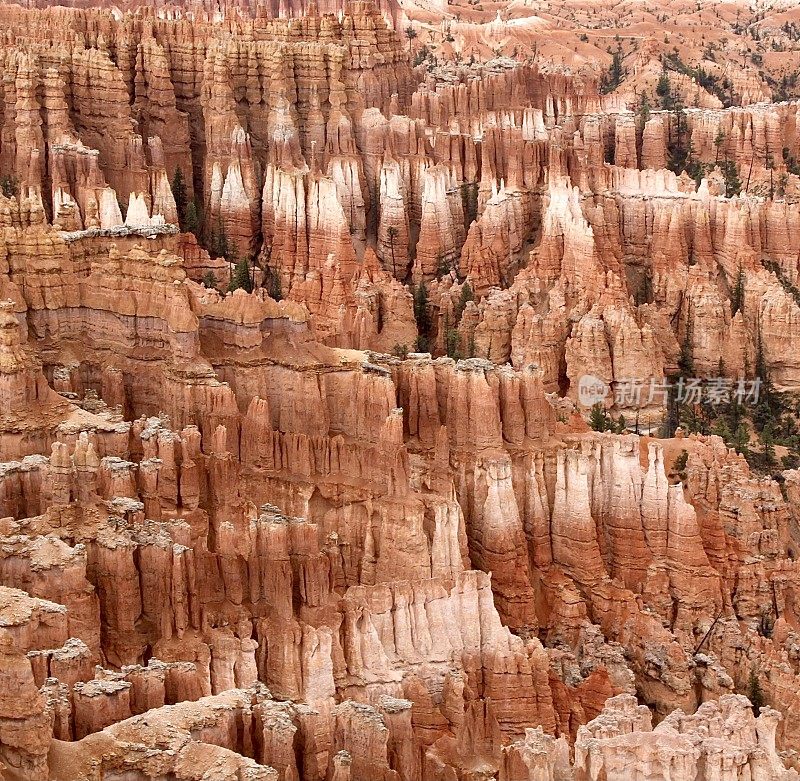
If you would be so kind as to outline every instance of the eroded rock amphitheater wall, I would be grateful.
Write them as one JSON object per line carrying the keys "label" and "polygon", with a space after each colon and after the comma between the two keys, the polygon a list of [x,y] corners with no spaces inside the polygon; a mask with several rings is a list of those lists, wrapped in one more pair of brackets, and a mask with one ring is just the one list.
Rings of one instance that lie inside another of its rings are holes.
{"label": "eroded rock amphitheater wall", "polygon": [[[504,57],[442,70],[412,65],[397,8],[353,1],[344,7],[101,10],[1,6],[0,194],[0,777],[12,781],[222,780],[229,781],[645,781],[764,781],[798,779],[798,470],[763,477],[717,435],[655,436],[665,399],[625,396],[627,382],[656,383],[689,361],[697,376],[746,383],[766,372],[775,390],[798,387],[798,189],[796,102],[636,113],[589,75]],[[700,162],[724,156],[748,182],[732,197],[713,164],[698,181],[667,169],[676,132],[688,137]],[[636,433],[593,432],[579,403],[582,377],[606,385],[608,411],[636,418]]]}

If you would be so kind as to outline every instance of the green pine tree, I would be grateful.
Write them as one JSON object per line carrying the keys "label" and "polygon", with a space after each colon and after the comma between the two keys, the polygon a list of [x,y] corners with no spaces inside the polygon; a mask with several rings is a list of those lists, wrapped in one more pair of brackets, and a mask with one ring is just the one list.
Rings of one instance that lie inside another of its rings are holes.
{"label": "green pine tree", "polygon": [[656,95],[660,98],[662,109],[671,110],[673,101],[669,76],[666,70],[663,70],[660,76],[656,88]]}
{"label": "green pine tree", "polygon": [[394,226],[390,226],[387,230],[387,236],[389,240],[392,260],[392,268],[395,269],[395,260],[394,243],[398,235],[398,229]]}
{"label": "green pine tree", "polygon": [[738,311],[743,310],[745,287],[745,274],[742,266],[740,263],[738,270],[735,285],[731,297],[731,305],[732,315],[735,315]]}
{"label": "green pine tree", "polygon": [[279,302],[283,297],[280,277],[278,273],[267,267],[265,285],[271,298]]}
{"label": "green pine tree", "polygon": [[677,473],[682,473],[686,468],[687,463],[688,459],[688,451],[684,448],[676,458],[673,465],[673,471]]}
{"label": "green pine tree", "polygon": [[726,190],[725,195],[729,198],[739,194],[742,189],[742,184],[737,171],[736,165],[733,161],[725,160],[720,166],[724,177]]}
{"label": "green pine tree", "polygon": [[185,232],[191,233],[198,237],[200,230],[200,220],[196,204],[194,200],[187,202],[183,215],[183,225],[182,230]]}
{"label": "green pine tree", "polygon": [[725,418],[720,416],[715,422],[712,429],[712,433],[721,437],[726,444],[730,445],[732,442],[732,434]]}
{"label": "green pine tree", "polygon": [[212,232],[211,241],[211,249],[215,257],[221,257],[233,262],[235,262],[228,240],[225,228],[220,217],[218,223],[217,230]]}
{"label": "green pine tree", "polygon": [[767,424],[763,429],[760,436],[763,447],[765,466],[772,467],[776,465],[777,461],[771,424]]}
{"label": "green pine tree", "polygon": [[720,151],[722,146],[725,142],[726,137],[724,132],[720,126],[714,140],[715,151],[715,165],[719,162],[720,155]]}
{"label": "green pine tree", "polygon": [[418,34],[416,30],[410,24],[404,31],[409,43],[409,55],[412,51],[412,44],[413,40],[417,38]]}
{"label": "green pine tree", "polygon": [[609,51],[612,55],[612,61],[607,72],[603,74],[601,78],[600,91],[603,93],[609,93],[617,89],[624,77],[625,73],[622,62],[622,53],[621,44],[619,41],[617,48],[614,52]]}
{"label": "green pine tree", "polygon": [[747,695],[752,707],[754,715],[758,716],[762,707],[766,704],[758,673],[754,665],[751,669],[748,682],[748,691]]}
{"label": "green pine tree", "polygon": [[175,201],[179,224],[181,231],[185,231],[185,216],[188,203],[188,198],[182,170],[179,165],[175,170],[171,185],[172,193]]}
{"label": "green pine tree", "polygon": [[454,312],[455,321],[458,323],[462,316],[468,302],[474,300],[474,294],[471,287],[467,281],[462,286],[458,302],[457,303]]}
{"label": "green pine tree", "polygon": [[468,227],[477,219],[478,205],[478,182],[463,182],[461,186],[462,205],[463,205],[466,226]]}
{"label": "green pine tree", "polygon": [[694,376],[694,369],[692,343],[691,336],[687,329],[687,333],[681,345],[681,349],[678,361],[678,366],[681,376],[686,377],[690,377]]}
{"label": "green pine tree", "polygon": [[604,432],[612,429],[614,424],[610,417],[605,410],[599,401],[592,406],[590,416],[589,425],[594,431]]}
{"label": "green pine tree", "polygon": [[756,358],[755,373],[760,382],[759,398],[760,403],[772,408],[775,398],[775,392],[771,380],[769,371],[764,354],[759,323],[759,329],[757,333]]}
{"label": "green pine tree", "polygon": [[249,293],[253,290],[250,265],[246,257],[236,262],[228,290],[231,292],[240,288],[245,290]]}
{"label": "green pine tree", "polygon": [[430,314],[428,310],[428,293],[426,284],[423,280],[414,290],[413,295],[413,310],[419,334],[423,338],[427,340],[430,334],[431,325]]}
{"label": "green pine tree", "polygon": [[651,113],[651,109],[647,95],[644,93],[642,94],[638,113],[641,118],[643,123],[645,123],[649,120]]}
{"label": "green pine tree", "polygon": [[740,422],[734,431],[732,443],[737,452],[746,456],[749,451],[749,433],[744,422]]}
{"label": "green pine tree", "polygon": [[460,360],[462,356],[460,350],[460,336],[458,332],[455,328],[448,328],[446,331],[446,337],[445,339],[447,356],[455,360]]}

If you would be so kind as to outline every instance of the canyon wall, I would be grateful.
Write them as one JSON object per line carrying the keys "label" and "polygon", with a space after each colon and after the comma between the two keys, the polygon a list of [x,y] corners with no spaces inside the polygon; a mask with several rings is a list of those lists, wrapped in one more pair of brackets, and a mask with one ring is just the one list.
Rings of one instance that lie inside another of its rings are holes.
{"label": "canyon wall", "polygon": [[[608,111],[595,80],[504,61],[463,65],[453,80],[414,68],[384,9],[354,1],[339,15],[310,4],[299,19],[280,13],[205,15],[3,6],[0,157],[0,777],[12,779],[199,779],[307,781],[572,781],[644,778],[761,781],[797,778],[799,655],[798,470],[761,477],[717,435],[653,436],[666,399],[630,395],[631,381],[646,389],[689,360],[697,376],[749,383],[763,367],[779,390],[798,387],[798,227],[796,103],[688,110],[683,130],[671,112]],[[728,198],[718,168],[697,181],[664,168],[676,132],[684,132],[701,162],[722,156],[739,170],[743,191]],[[604,384],[609,412],[636,416],[638,434],[590,432],[579,392],[587,375]],[[251,276],[232,291],[242,260]],[[187,225],[190,203],[202,224]]]}

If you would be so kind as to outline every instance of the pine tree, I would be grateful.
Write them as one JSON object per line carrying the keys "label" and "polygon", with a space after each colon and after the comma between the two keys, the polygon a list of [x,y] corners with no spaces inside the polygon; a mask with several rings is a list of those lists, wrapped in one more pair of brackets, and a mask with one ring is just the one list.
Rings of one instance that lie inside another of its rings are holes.
{"label": "pine tree", "polygon": [[394,242],[398,235],[398,231],[396,227],[390,226],[387,230],[387,236],[389,240],[392,260],[392,264],[393,270],[395,267]]}
{"label": "pine tree", "polygon": [[642,122],[645,123],[650,119],[651,109],[647,95],[644,92],[641,97],[641,100],[639,108],[639,114],[642,119]]}
{"label": "pine tree", "polygon": [[414,315],[420,337],[428,339],[431,326],[430,315],[428,311],[428,293],[426,285],[423,280],[414,290],[413,297],[413,307]]}
{"label": "pine tree", "polygon": [[281,282],[279,274],[274,271],[269,267],[266,268],[266,285],[269,296],[276,301],[280,301],[283,297],[282,293]]}
{"label": "pine tree", "polygon": [[725,195],[729,198],[739,194],[742,189],[742,184],[737,172],[736,164],[732,161],[726,160],[720,165],[725,182],[726,191]]}
{"label": "pine tree", "polygon": [[676,132],[675,136],[668,145],[668,168],[678,175],[685,170],[699,183],[704,171],[704,166],[696,158],[691,139],[688,135],[688,127],[686,121],[685,109],[680,101],[676,98],[675,105],[675,118]]}
{"label": "pine tree", "polygon": [[731,297],[731,305],[732,315],[735,315],[739,310],[743,311],[745,287],[745,273],[741,264],[738,269],[736,281]]}
{"label": "pine tree", "polygon": [[462,286],[458,302],[457,303],[454,312],[455,321],[458,323],[462,316],[468,302],[474,300],[474,294],[471,287],[467,281]]}
{"label": "pine tree", "polygon": [[619,86],[623,79],[624,75],[624,70],[622,64],[622,52],[620,47],[618,46],[617,50],[612,53],[612,61],[607,72],[601,80],[601,92],[608,93],[613,91]]}
{"label": "pine tree", "polygon": [[752,707],[754,715],[758,716],[762,707],[766,704],[758,673],[753,665],[751,669],[748,682],[748,693],[747,695]]}
{"label": "pine tree", "polygon": [[623,76],[622,57],[621,48],[618,48],[612,56],[611,75],[613,81],[618,85],[621,81]]}
{"label": "pine tree", "polygon": [[446,337],[445,339],[447,356],[455,360],[460,360],[462,356],[460,352],[460,336],[458,332],[455,328],[448,328],[446,331]]}
{"label": "pine tree", "polygon": [[213,289],[217,289],[217,284],[216,279],[212,271],[209,270],[203,277],[203,284],[206,288]]}
{"label": "pine tree", "polygon": [[409,43],[409,55],[412,51],[412,44],[413,40],[417,38],[418,35],[416,31],[412,26],[408,26],[405,30],[405,34],[408,39]]}
{"label": "pine tree", "polygon": [[403,360],[407,358],[410,351],[408,345],[403,343],[396,343],[392,349],[392,354],[397,357]]}
{"label": "pine tree", "polygon": [[760,390],[759,394],[760,402],[771,407],[775,399],[774,387],[772,385],[769,371],[764,354],[759,322],[757,334],[755,373],[760,382]]}
{"label": "pine tree", "polygon": [[721,127],[720,127],[715,137],[714,141],[714,145],[716,150],[715,159],[715,164],[719,163],[720,150],[725,141],[725,134]]}
{"label": "pine tree", "polygon": [[746,426],[743,422],[740,422],[734,431],[732,443],[736,451],[741,454],[746,456],[749,451],[749,433]]}
{"label": "pine tree", "polygon": [[253,290],[252,283],[250,265],[246,257],[236,262],[228,290],[231,292],[240,288],[245,290],[249,293]]}
{"label": "pine tree", "polygon": [[694,374],[693,353],[690,333],[687,329],[687,333],[681,345],[681,349],[678,362],[678,366],[681,376],[686,377],[692,377]]}
{"label": "pine tree", "polygon": [[478,182],[464,182],[461,186],[461,192],[466,226],[467,228],[477,219],[478,203]]}
{"label": "pine tree", "polygon": [[731,444],[733,439],[731,431],[724,417],[719,417],[715,422],[712,431],[713,434],[721,437],[726,444]]}
{"label": "pine tree", "polygon": [[699,187],[705,172],[706,165],[694,157],[694,151],[690,143],[685,168],[688,175],[694,180],[697,187]]}
{"label": "pine tree", "polygon": [[772,426],[768,423],[761,432],[761,440],[763,445],[764,459],[765,466],[769,467],[773,467],[777,462],[776,454],[774,444],[774,438],[772,432]]}
{"label": "pine tree", "polygon": [[656,94],[661,100],[661,108],[669,111],[672,107],[671,85],[668,73],[665,69],[660,76],[656,88]]}
{"label": "pine tree", "polygon": [[592,429],[596,431],[603,432],[610,430],[614,424],[610,417],[606,412],[601,403],[597,402],[592,406],[590,416],[589,424]]}
{"label": "pine tree", "polygon": [[191,200],[186,206],[184,213],[183,220],[184,222],[182,230],[185,232],[191,233],[198,237],[200,229],[200,221],[195,201]]}
{"label": "pine tree", "polygon": [[234,263],[235,259],[232,255],[224,225],[223,225],[221,218],[218,221],[218,226],[216,231],[212,232],[211,241],[211,250],[215,257],[222,257]]}
{"label": "pine tree", "polygon": [[171,185],[173,197],[175,201],[179,224],[181,231],[185,231],[185,216],[188,203],[187,192],[181,167],[179,165],[175,170]]}

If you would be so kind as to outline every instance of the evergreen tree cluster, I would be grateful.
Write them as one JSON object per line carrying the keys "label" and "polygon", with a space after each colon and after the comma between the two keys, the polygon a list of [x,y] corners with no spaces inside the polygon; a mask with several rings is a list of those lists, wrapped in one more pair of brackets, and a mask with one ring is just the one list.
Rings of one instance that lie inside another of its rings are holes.
{"label": "evergreen tree cluster", "polygon": [[789,147],[784,147],[782,151],[782,156],[787,169],[789,173],[800,176],[800,164],[797,160],[791,153]]}
{"label": "evergreen tree cluster", "polygon": [[758,672],[755,667],[752,667],[749,675],[747,696],[750,701],[754,715],[756,716],[760,715],[760,709],[766,705],[766,703],[759,677]]}
{"label": "evergreen tree cluster", "polygon": [[461,194],[466,226],[470,226],[477,218],[478,214],[478,192],[479,186],[477,181],[472,182],[464,182],[461,186]]}
{"label": "evergreen tree cluster", "polygon": [[726,159],[719,165],[725,181],[725,193],[726,197],[732,197],[735,195],[739,195],[742,189],[742,184],[737,171],[736,165],[733,161]]}
{"label": "evergreen tree cluster", "polygon": [[175,201],[179,223],[179,227],[182,232],[189,232],[199,237],[200,231],[200,217],[195,200],[189,200],[186,186],[181,166],[176,168],[171,184],[172,193]]}
{"label": "evergreen tree cluster", "polygon": [[238,289],[245,289],[248,293],[253,291],[253,283],[250,265],[246,258],[242,258],[236,262],[228,288],[230,293]]}
{"label": "evergreen tree cluster", "polygon": [[731,294],[731,314],[735,316],[738,312],[743,310],[745,289],[745,274],[742,266],[740,263],[738,270],[735,284]]}
{"label": "evergreen tree cluster", "polygon": [[430,344],[431,321],[429,309],[429,303],[427,287],[423,279],[413,290],[413,312],[417,326],[418,334],[415,347],[418,352],[427,352]]}
{"label": "evergreen tree cluster", "polygon": [[800,75],[797,70],[792,72],[783,74],[779,82],[764,71],[763,76],[772,89],[772,98],[774,102],[781,102],[793,99],[797,96],[797,88]]}
{"label": "evergreen tree cluster", "polygon": [[[780,468],[796,468],[800,463],[800,401],[789,394],[778,392],[771,381],[760,337],[756,340],[756,351],[750,363],[745,362],[745,374],[758,382],[758,393],[742,401],[736,394],[738,380],[728,378],[728,398],[721,398],[712,403],[708,385],[714,380],[704,380],[699,402],[694,400],[690,403],[678,399],[676,391],[678,384],[696,376],[692,352],[692,328],[687,328],[678,362],[679,373],[670,377],[671,388],[664,420],[659,435],[666,437],[672,436],[679,425],[688,433],[717,434],[729,446],[745,457],[753,470],[763,474],[770,474],[781,483]],[[731,313],[746,313],[746,273],[740,265],[731,289]],[[765,267],[772,271],[784,285],[792,287],[774,264],[764,262]],[[716,375],[724,380],[727,374],[721,357]],[[776,446],[786,447],[788,452],[778,460]],[[800,305],[800,290],[795,290]]]}
{"label": "evergreen tree cluster", "polygon": [[732,82],[726,77],[720,77],[713,73],[707,71],[701,66],[693,67],[683,62],[676,51],[666,55],[664,62],[664,73],[669,69],[688,76],[699,84],[705,90],[715,95],[722,102],[723,107],[727,108],[733,105]]}
{"label": "evergreen tree cluster", "polygon": [[609,50],[612,55],[612,61],[607,72],[601,76],[600,89],[601,93],[605,94],[615,91],[625,77],[625,71],[622,62],[622,53],[621,44],[618,44],[617,49],[613,51]]}
{"label": "evergreen tree cluster", "polygon": [[[207,248],[214,257],[223,258],[234,265],[228,286],[229,293],[240,288],[252,293],[254,286],[254,268],[247,258],[238,258],[235,248],[231,246],[221,219],[219,219],[216,228],[210,232]],[[171,183],[171,187],[176,206],[181,231],[199,235],[201,226],[198,211],[194,200],[189,200],[186,185],[181,167],[177,167]],[[205,275],[203,282],[206,287],[217,288],[217,283],[212,271]]]}
{"label": "evergreen tree cluster", "polygon": [[[796,468],[800,463],[800,403],[788,394],[777,392],[771,381],[759,339],[755,359],[754,373],[759,383],[758,397],[742,404],[736,397],[716,404],[710,403],[704,390],[701,403],[676,403],[668,408],[662,435],[671,436],[678,424],[689,433],[712,434],[720,436],[726,444],[745,457],[753,471],[771,475],[781,483],[782,477],[777,470],[781,468]],[[738,306],[737,311],[744,311],[744,274],[740,271],[733,291],[731,307]],[[788,452],[778,460],[776,446],[786,447]],[[724,378],[725,368],[721,359],[717,375]]]}
{"label": "evergreen tree cluster", "polygon": [[474,300],[474,294],[471,287],[468,282],[464,282],[461,288],[459,299],[454,310],[454,315],[457,324],[459,322],[468,302]]}
{"label": "evergreen tree cluster", "polygon": [[594,431],[605,432],[609,432],[621,434],[627,432],[627,424],[623,415],[621,413],[616,423],[600,402],[593,404],[591,410],[589,424]]}
{"label": "evergreen tree cluster", "polygon": [[714,163],[705,164],[698,159],[692,145],[685,113],[685,108],[680,97],[673,92],[668,73],[665,69],[660,76],[656,91],[661,101],[661,108],[674,113],[674,131],[670,125],[670,137],[667,145],[668,159],[667,167],[677,175],[685,171],[699,185],[703,177],[709,172],[719,167],[725,182],[725,197],[732,197],[741,193],[743,187],[736,164],[726,156],[721,160],[725,139],[725,133],[720,129],[715,138],[714,143],[716,152]]}
{"label": "evergreen tree cluster", "polygon": [[672,91],[670,79],[666,70],[662,70],[656,88],[656,93],[659,98],[662,110],[673,111],[675,98]]}

